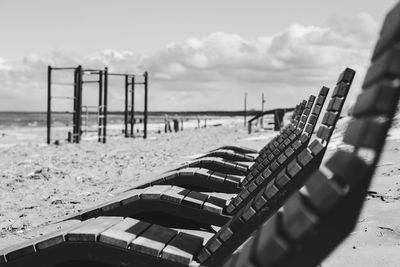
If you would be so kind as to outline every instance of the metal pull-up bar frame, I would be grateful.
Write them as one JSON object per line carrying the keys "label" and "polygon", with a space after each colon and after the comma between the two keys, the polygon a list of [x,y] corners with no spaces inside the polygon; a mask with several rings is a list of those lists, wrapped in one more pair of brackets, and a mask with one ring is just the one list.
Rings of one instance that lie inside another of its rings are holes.
{"label": "metal pull-up bar frame", "polygon": [[[98,117],[98,141],[105,143],[106,141],[107,108],[107,89],[108,91],[107,67],[104,71],[100,69],[83,69],[80,65],[77,67],[54,67],[48,66],[47,81],[47,88],[48,92],[47,99],[47,143],[50,145],[51,141],[52,99],[68,99],[73,100],[73,127],[72,134],[68,133],[68,142],[79,143],[81,138],[82,130],[82,96],[83,84],[93,83],[97,83],[99,92]],[[69,84],[63,83],[61,85],[74,85],[74,97],[60,96],[52,96],[52,85],[58,85],[52,81],[52,71],[55,70],[59,71],[74,70],[74,82]],[[83,73],[98,74],[98,80],[91,80],[83,81]]]}
{"label": "metal pull-up bar frame", "polygon": [[[148,74],[149,73],[145,72],[140,74],[126,73],[108,73],[108,75],[113,76],[119,76],[124,77],[124,88],[125,92],[124,107],[124,135],[126,138],[130,137],[134,137],[135,115],[135,85],[143,85],[144,89],[144,100],[143,123],[143,138],[147,139],[147,133],[148,111]],[[139,76],[143,76],[144,82],[137,82],[135,78]]]}

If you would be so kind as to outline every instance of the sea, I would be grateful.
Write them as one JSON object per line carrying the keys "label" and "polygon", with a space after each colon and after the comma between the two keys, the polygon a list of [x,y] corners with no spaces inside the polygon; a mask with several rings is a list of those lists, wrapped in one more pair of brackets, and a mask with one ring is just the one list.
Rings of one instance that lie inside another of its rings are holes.
{"label": "sea", "polygon": [[[30,143],[45,143],[47,134],[47,112],[0,112],[0,147],[17,145],[22,145]],[[173,131],[173,119],[179,120],[179,130],[189,130],[197,128],[214,127],[225,125],[243,124],[244,120],[243,116],[231,115],[209,114],[190,112],[190,114],[184,113],[168,113],[156,112],[149,115],[147,128],[149,138],[164,133],[166,121],[169,121]],[[68,132],[72,132],[72,113],[66,113],[59,112],[52,113],[51,122],[51,137],[52,141],[63,142],[67,140]],[[121,112],[113,112],[107,116],[107,138],[123,138],[125,129],[124,122],[124,114]],[[82,113],[82,139],[94,140],[97,139],[98,121],[98,113]],[[140,138],[143,134],[143,114],[135,115],[134,135]]]}

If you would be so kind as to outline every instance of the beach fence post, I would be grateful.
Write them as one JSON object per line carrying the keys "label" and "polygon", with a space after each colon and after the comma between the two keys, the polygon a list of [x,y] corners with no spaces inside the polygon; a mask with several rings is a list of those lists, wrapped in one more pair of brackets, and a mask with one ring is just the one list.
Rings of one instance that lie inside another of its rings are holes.
{"label": "beach fence post", "polygon": [[135,76],[132,76],[131,81],[131,101],[130,118],[130,134],[133,138],[134,134],[134,127],[135,121],[134,110],[135,92]]}
{"label": "beach fence post", "polygon": [[125,75],[125,101],[124,118],[124,128],[125,138],[129,137],[128,136],[128,88],[129,84],[128,75]]}
{"label": "beach fence post", "polygon": [[147,132],[148,110],[148,73],[147,70],[144,74],[144,87],[145,92],[144,99],[144,122],[143,120],[144,126],[144,134],[143,138],[146,139],[147,137]]}
{"label": "beach fence post", "polygon": [[52,81],[51,76],[52,72],[52,68],[49,64],[47,74],[47,144],[50,144],[51,140],[51,99],[51,83]]}
{"label": "beach fence post", "polygon": [[105,67],[104,74],[104,97],[103,106],[104,104],[103,111],[103,143],[106,143],[107,129],[107,113],[108,87],[108,69],[109,68]]}
{"label": "beach fence post", "polygon": [[247,121],[246,122],[247,117],[246,119],[247,115],[247,92],[245,92],[244,99],[244,127],[246,127],[246,123]]}
{"label": "beach fence post", "polygon": [[74,99],[73,104],[74,102],[73,109],[73,127],[72,138],[72,142],[75,143],[77,131],[77,109],[78,90],[78,71],[77,67],[74,71]]}
{"label": "beach fence post", "polygon": [[101,69],[99,72],[99,95],[98,114],[98,142],[102,142],[103,136],[103,131],[104,123],[103,125],[104,119],[104,112],[103,107],[104,109],[103,96],[103,72]]}
{"label": "beach fence post", "polygon": [[82,67],[80,64],[77,69],[77,77],[78,81],[77,90],[77,115],[76,117],[77,123],[76,131],[77,129],[75,143],[80,143],[80,142],[82,131],[81,127],[82,123],[82,117],[81,119],[82,113],[82,95],[83,81],[82,77],[83,75],[82,71]]}

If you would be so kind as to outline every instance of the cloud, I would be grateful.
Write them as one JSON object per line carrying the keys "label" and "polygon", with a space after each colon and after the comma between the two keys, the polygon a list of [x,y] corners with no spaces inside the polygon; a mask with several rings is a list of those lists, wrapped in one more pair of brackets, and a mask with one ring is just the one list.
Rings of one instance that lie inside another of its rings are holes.
{"label": "cloud", "polygon": [[[351,17],[334,17],[329,19],[326,26],[310,26],[294,24],[285,30],[269,36],[261,36],[249,41],[236,34],[217,32],[201,37],[190,37],[180,43],[171,43],[150,54],[137,54],[131,51],[116,51],[108,48],[85,56],[56,50],[47,55],[29,55],[18,61],[6,61],[0,57],[0,79],[1,93],[14,101],[0,102],[3,109],[27,109],[44,110],[46,93],[46,69],[48,64],[59,66],[74,66],[81,64],[89,68],[110,67],[110,71],[121,72],[142,72],[146,70],[150,72],[150,106],[152,110],[169,109],[240,109],[243,102],[242,98],[245,91],[249,93],[249,107],[258,107],[259,95],[264,91],[267,96],[267,104],[272,107],[293,105],[311,93],[315,93],[322,85],[333,86],[339,73],[347,66],[357,70],[352,97],[360,86],[378,31],[377,23],[367,14],[361,13]],[[114,78],[110,80],[110,108],[115,110],[122,108],[122,81]]]}

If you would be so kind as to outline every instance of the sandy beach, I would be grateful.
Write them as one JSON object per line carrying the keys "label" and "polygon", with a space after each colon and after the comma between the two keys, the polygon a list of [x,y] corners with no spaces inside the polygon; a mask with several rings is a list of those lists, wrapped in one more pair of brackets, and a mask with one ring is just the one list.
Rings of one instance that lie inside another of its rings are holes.
{"label": "sandy beach", "polygon": [[[106,145],[99,144],[92,140],[87,140],[78,145],[68,144],[47,146],[41,143],[31,143],[0,148],[0,166],[1,170],[0,191],[2,198],[0,205],[0,248],[5,247],[59,228],[64,225],[55,223],[70,215],[108,200],[120,192],[151,180],[155,175],[199,154],[223,145],[234,144],[260,149],[275,133],[271,131],[257,132],[249,136],[243,125],[234,121],[221,126],[187,130],[179,133],[154,135],[147,140],[118,138],[110,139]],[[374,181],[370,189],[372,193],[366,198],[365,206],[356,229],[321,265],[326,266],[397,266],[400,259],[398,251],[400,243],[400,160],[400,139],[399,128],[395,127],[390,133],[381,162],[377,169]],[[341,146],[341,137],[347,121],[346,118],[341,120],[333,137],[327,154],[329,155]]]}

